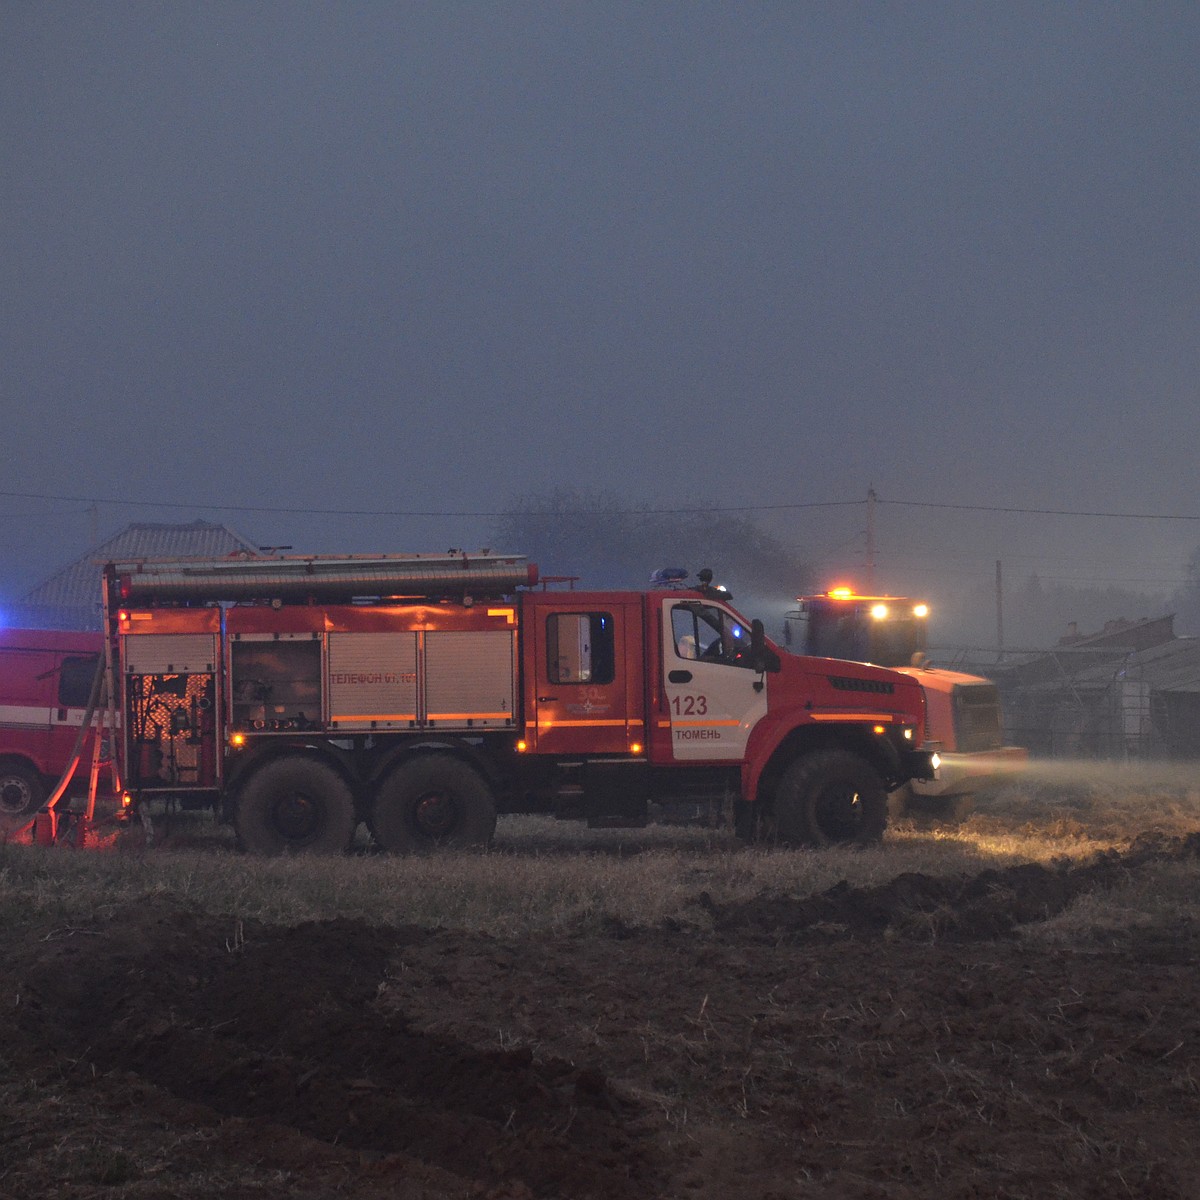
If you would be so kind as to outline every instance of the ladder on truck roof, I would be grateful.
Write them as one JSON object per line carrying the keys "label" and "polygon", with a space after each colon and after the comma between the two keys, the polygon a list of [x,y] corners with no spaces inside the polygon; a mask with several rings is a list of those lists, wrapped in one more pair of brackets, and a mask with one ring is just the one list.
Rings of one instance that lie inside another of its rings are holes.
{"label": "ladder on truck roof", "polygon": [[538,569],[523,556],[454,552],[448,554],[243,557],[216,559],[194,558],[139,559],[109,562],[104,569],[109,603],[202,602],[269,600],[282,602],[343,601],[358,598],[467,598],[473,595],[500,595],[538,583]]}

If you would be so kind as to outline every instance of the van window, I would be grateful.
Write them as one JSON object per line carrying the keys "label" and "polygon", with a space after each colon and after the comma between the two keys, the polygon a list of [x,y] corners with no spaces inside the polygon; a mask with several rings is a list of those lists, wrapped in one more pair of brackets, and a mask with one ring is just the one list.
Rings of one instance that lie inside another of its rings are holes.
{"label": "van window", "polygon": [[615,676],[615,652],[614,621],[611,613],[552,613],[547,618],[547,671],[550,682],[557,683],[604,684],[611,683]]}
{"label": "van window", "polygon": [[99,655],[63,658],[59,674],[58,695],[58,704],[63,707],[85,708],[91,696],[91,691],[99,660]]}

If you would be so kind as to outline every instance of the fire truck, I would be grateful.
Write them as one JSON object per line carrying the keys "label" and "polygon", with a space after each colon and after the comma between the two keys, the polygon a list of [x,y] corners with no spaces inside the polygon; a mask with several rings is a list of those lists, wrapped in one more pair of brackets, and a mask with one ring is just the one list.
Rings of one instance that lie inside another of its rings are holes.
{"label": "fire truck", "polygon": [[81,758],[93,757],[96,746],[91,720],[104,640],[100,633],[8,629],[0,630],[0,838],[9,838],[25,831],[48,800],[71,802],[74,793],[88,788],[88,774],[73,771]]}
{"label": "fire truck", "polygon": [[986,678],[929,665],[927,632],[930,609],[927,603],[903,597],[859,595],[848,587],[838,587],[822,594],[797,597],[801,608],[787,615],[785,643],[797,644],[802,654],[888,666],[914,679],[922,686],[926,703],[923,741],[938,750],[941,764],[935,780],[915,779],[892,793],[892,813],[926,814],[938,817],[960,817],[971,811],[977,795],[1012,778],[1028,760],[1027,749],[1004,745],[1001,704],[997,686]]}
{"label": "fire truck", "polygon": [[103,570],[103,589],[121,741],[120,772],[131,812],[160,800],[217,810],[249,852],[343,853],[364,823],[379,848],[396,854],[488,845],[499,813],[538,812],[583,818],[593,825],[644,825],[651,802],[719,797],[744,836],[817,844],[875,841],[885,832],[888,791],[936,773],[936,756],[919,742],[926,718],[921,687],[903,674],[873,666],[793,656],[768,641],[760,621],[745,621],[706,570],[690,586],[686,569],[662,571],[644,591],[577,591],[573,581],[539,581],[537,567],[519,556],[454,552],[445,555],[301,556],[217,560],[165,559],[110,562]]}

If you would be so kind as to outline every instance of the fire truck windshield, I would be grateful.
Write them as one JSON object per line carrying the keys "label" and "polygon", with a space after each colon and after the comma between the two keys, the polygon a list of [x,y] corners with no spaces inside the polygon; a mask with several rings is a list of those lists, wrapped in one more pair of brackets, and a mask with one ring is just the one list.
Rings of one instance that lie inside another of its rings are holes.
{"label": "fire truck windshield", "polygon": [[903,609],[897,613],[894,609],[881,619],[872,615],[872,603],[810,603],[806,606],[807,624],[804,652],[811,655],[871,663],[885,667],[908,666],[915,654],[926,649],[926,623]]}

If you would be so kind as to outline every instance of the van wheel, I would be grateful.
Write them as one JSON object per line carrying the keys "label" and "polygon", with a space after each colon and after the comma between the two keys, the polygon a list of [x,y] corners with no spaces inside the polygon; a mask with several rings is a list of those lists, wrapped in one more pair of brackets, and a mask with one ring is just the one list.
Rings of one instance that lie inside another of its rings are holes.
{"label": "van wheel", "polygon": [[462,761],[442,753],[415,758],[396,767],[384,780],[377,791],[369,824],[375,839],[384,850],[393,853],[427,853],[439,848],[483,848],[491,844],[496,824],[495,802],[490,787],[475,769]]}
{"label": "van wheel", "polygon": [[352,793],[343,778],[328,764],[306,757],[287,757],[270,762],[255,772],[244,785],[236,802],[233,823],[241,846],[252,854],[271,855],[294,853],[334,855],[348,851],[358,823]]}
{"label": "van wheel", "polygon": [[47,793],[45,785],[39,775],[29,767],[18,763],[0,764],[0,834],[16,832],[28,822],[28,818],[36,814],[46,799]]}
{"label": "van wheel", "polygon": [[774,805],[778,835],[781,840],[821,846],[837,844],[869,844],[881,840],[887,823],[887,793],[882,779],[872,766],[857,754],[842,749],[829,749],[805,755],[794,761],[784,772],[777,789]]}

